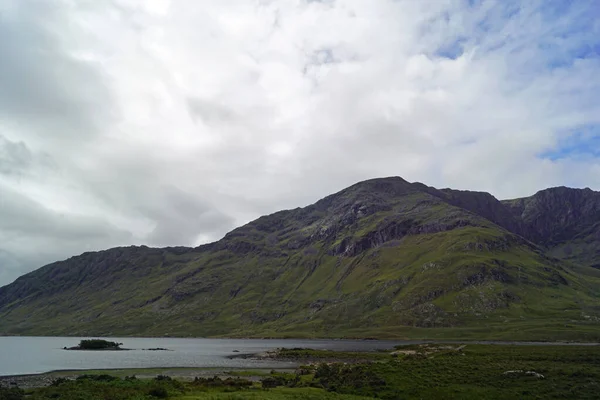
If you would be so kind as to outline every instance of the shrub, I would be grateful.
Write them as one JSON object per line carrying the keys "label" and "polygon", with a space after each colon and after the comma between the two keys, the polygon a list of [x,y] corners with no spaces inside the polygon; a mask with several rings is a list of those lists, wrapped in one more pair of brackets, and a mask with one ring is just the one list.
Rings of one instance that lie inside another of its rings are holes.
{"label": "shrub", "polygon": [[54,387],[59,386],[65,383],[69,382],[69,379],[61,377],[60,377],[53,380],[52,381],[50,385]]}
{"label": "shrub", "polygon": [[155,387],[151,389],[150,390],[148,394],[153,397],[159,398],[163,398],[164,399],[169,397],[169,394],[166,388],[162,387]]}
{"label": "shrub", "polygon": [[252,386],[252,382],[249,380],[238,378],[232,378],[230,377],[224,380],[216,376],[210,378],[200,378],[196,377],[192,383],[196,386],[210,388],[220,387],[239,388],[244,388]]}
{"label": "shrub", "polygon": [[87,380],[103,382],[110,382],[115,381],[120,379],[117,377],[105,374],[100,374],[102,375],[81,375],[77,377],[77,381],[83,380]]}
{"label": "shrub", "polygon": [[301,365],[297,370],[297,374],[302,375],[309,375],[315,372],[315,367],[310,365]]}
{"label": "shrub", "polygon": [[0,400],[22,400],[24,397],[24,391],[21,389],[17,387],[10,388],[4,387],[0,385]]}
{"label": "shrub", "polygon": [[92,350],[111,349],[119,349],[122,343],[113,342],[99,339],[90,339],[88,340],[81,340],[79,346],[80,349]]}
{"label": "shrub", "polygon": [[370,370],[368,365],[346,365],[335,363],[330,365],[322,363],[318,366],[315,373],[315,380],[323,387],[331,391],[350,392],[354,390],[364,388],[370,391],[376,391],[386,385],[386,381]]}
{"label": "shrub", "polygon": [[280,386],[285,386],[289,385],[291,381],[282,376],[271,376],[263,379],[261,382],[263,388],[274,388]]}
{"label": "shrub", "polygon": [[272,377],[268,377],[261,380],[262,387],[266,389],[271,388],[275,388],[280,385],[280,381],[276,378]]}

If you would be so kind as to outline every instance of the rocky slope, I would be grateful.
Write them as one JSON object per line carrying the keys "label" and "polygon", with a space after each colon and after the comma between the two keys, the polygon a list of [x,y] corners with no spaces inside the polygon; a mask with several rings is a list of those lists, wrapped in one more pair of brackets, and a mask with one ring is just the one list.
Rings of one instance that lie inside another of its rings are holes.
{"label": "rocky slope", "polygon": [[260,218],[227,234],[221,241],[195,248],[164,248],[130,247],[83,254],[39,269],[0,289],[0,334],[105,335],[166,335],[420,337],[536,339],[574,338],[596,340],[600,331],[600,271],[590,267],[599,265],[600,192],[562,188],[549,189],[524,199],[501,201],[486,193],[438,189],[396,178],[385,178],[361,182],[305,208],[283,211]]}
{"label": "rocky slope", "polygon": [[523,233],[525,237],[549,250],[552,255],[582,264],[600,268],[600,193],[587,189],[574,189],[563,187],[541,190],[533,196],[526,198],[504,201],[503,203],[515,217],[522,221]]}

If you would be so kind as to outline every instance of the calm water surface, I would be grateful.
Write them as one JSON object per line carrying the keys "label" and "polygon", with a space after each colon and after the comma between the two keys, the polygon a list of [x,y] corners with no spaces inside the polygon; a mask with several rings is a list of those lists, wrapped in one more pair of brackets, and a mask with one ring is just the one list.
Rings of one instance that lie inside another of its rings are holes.
{"label": "calm water surface", "polygon": [[[42,373],[54,370],[171,367],[206,367],[249,368],[256,367],[267,368],[286,367],[292,364],[284,362],[232,359],[227,358],[228,355],[260,352],[280,347],[302,347],[343,351],[365,351],[392,347],[401,342],[381,341],[311,340],[221,339],[130,338],[103,338],[109,340],[123,343],[124,348],[133,349],[129,351],[66,351],[61,348],[77,345],[82,338],[68,337],[0,337],[0,376],[9,375]],[[146,351],[142,349],[159,347],[169,349],[174,351]]]}

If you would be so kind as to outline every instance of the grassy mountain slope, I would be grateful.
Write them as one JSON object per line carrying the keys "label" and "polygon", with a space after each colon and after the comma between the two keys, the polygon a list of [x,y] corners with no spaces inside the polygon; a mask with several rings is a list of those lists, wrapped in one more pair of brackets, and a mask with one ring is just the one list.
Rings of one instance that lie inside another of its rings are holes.
{"label": "grassy mountain slope", "polygon": [[305,208],[283,211],[260,218],[227,234],[221,241],[193,249],[132,247],[89,253],[49,265],[24,276],[0,290],[0,332],[15,334],[97,335],[180,335],[367,337],[418,337],[536,339],[571,338],[597,340],[600,332],[600,279],[596,269],[554,258],[545,249],[522,236],[523,223],[517,205],[501,203],[488,194],[434,189],[394,177],[361,182]]}

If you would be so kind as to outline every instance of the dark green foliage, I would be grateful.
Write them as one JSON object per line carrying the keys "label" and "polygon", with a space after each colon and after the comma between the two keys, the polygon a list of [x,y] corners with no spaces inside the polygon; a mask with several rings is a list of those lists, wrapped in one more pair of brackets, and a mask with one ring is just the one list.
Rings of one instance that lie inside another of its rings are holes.
{"label": "dark green foliage", "polygon": [[148,393],[150,396],[158,398],[162,398],[164,399],[169,397],[169,394],[166,388],[162,387],[152,387]]}
{"label": "dark green foliage", "polygon": [[386,381],[382,377],[377,375],[369,364],[361,365],[347,365],[338,363],[332,364],[320,364],[317,368],[314,377],[315,381],[322,387],[330,391],[334,391],[344,393],[351,393],[365,395],[375,395],[381,392],[386,385]]}
{"label": "dark green foliage", "polygon": [[316,368],[312,365],[302,365],[297,369],[297,373],[302,376],[307,375],[313,374],[314,373]]}
{"label": "dark green foliage", "polygon": [[285,384],[285,382],[282,382],[278,379],[270,377],[268,377],[261,380],[262,387],[266,389],[273,388],[280,386]]}
{"label": "dark green foliage", "polygon": [[94,375],[89,375],[85,374],[87,375],[81,375],[77,377],[77,380],[87,380],[103,382],[109,382],[119,380],[119,378],[117,377],[106,374]]}
{"label": "dark green foliage", "polygon": [[50,385],[51,386],[59,386],[70,381],[71,380],[63,377],[58,377],[60,378],[53,379]]}
{"label": "dark green foliage", "polygon": [[0,400],[20,400],[24,399],[24,391],[21,389],[17,387],[9,387],[11,388],[1,386],[0,384]]}
{"label": "dark green foliage", "polygon": [[155,379],[151,380],[123,379],[105,374],[103,375],[83,375],[74,380],[63,380],[58,384],[35,390],[30,398],[36,400],[59,399],[70,400],[138,400],[150,398],[168,398],[182,394],[185,390],[184,386],[181,382],[170,379]]}
{"label": "dark green foliage", "polygon": [[349,352],[322,350],[316,350],[304,348],[294,348],[290,349],[284,348],[277,349],[277,359],[296,360],[345,360],[355,362],[365,360],[383,360],[391,358],[390,354],[387,352]]}
{"label": "dark green foliage", "polygon": [[81,340],[78,347],[85,350],[94,350],[115,349],[119,349],[122,343],[113,342],[99,339],[91,339],[87,340]]}
{"label": "dark green foliage", "polygon": [[363,395],[386,399],[448,399],[452,398],[469,399],[559,399],[564,398],[597,399],[597,383],[600,379],[600,348],[596,346],[525,346],[469,345],[465,347],[437,345],[400,346],[401,353],[392,361],[356,365],[322,364],[318,366],[311,383],[316,383],[330,391],[341,393]]}
{"label": "dark green foliage", "polygon": [[265,388],[274,388],[280,386],[289,386],[290,384],[290,380],[285,378],[284,376],[275,376],[277,375],[273,376],[267,377],[261,380],[262,387]]}
{"label": "dark green foliage", "polygon": [[236,378],[230,378],[222,379],[219,377],[215,376],[211,378],[204,378],[196,377],[193,382],[194,387],[203,388],[235,388],[239,389],[246,388],[252,386],[252,382],[248,380],[244,379]]}

